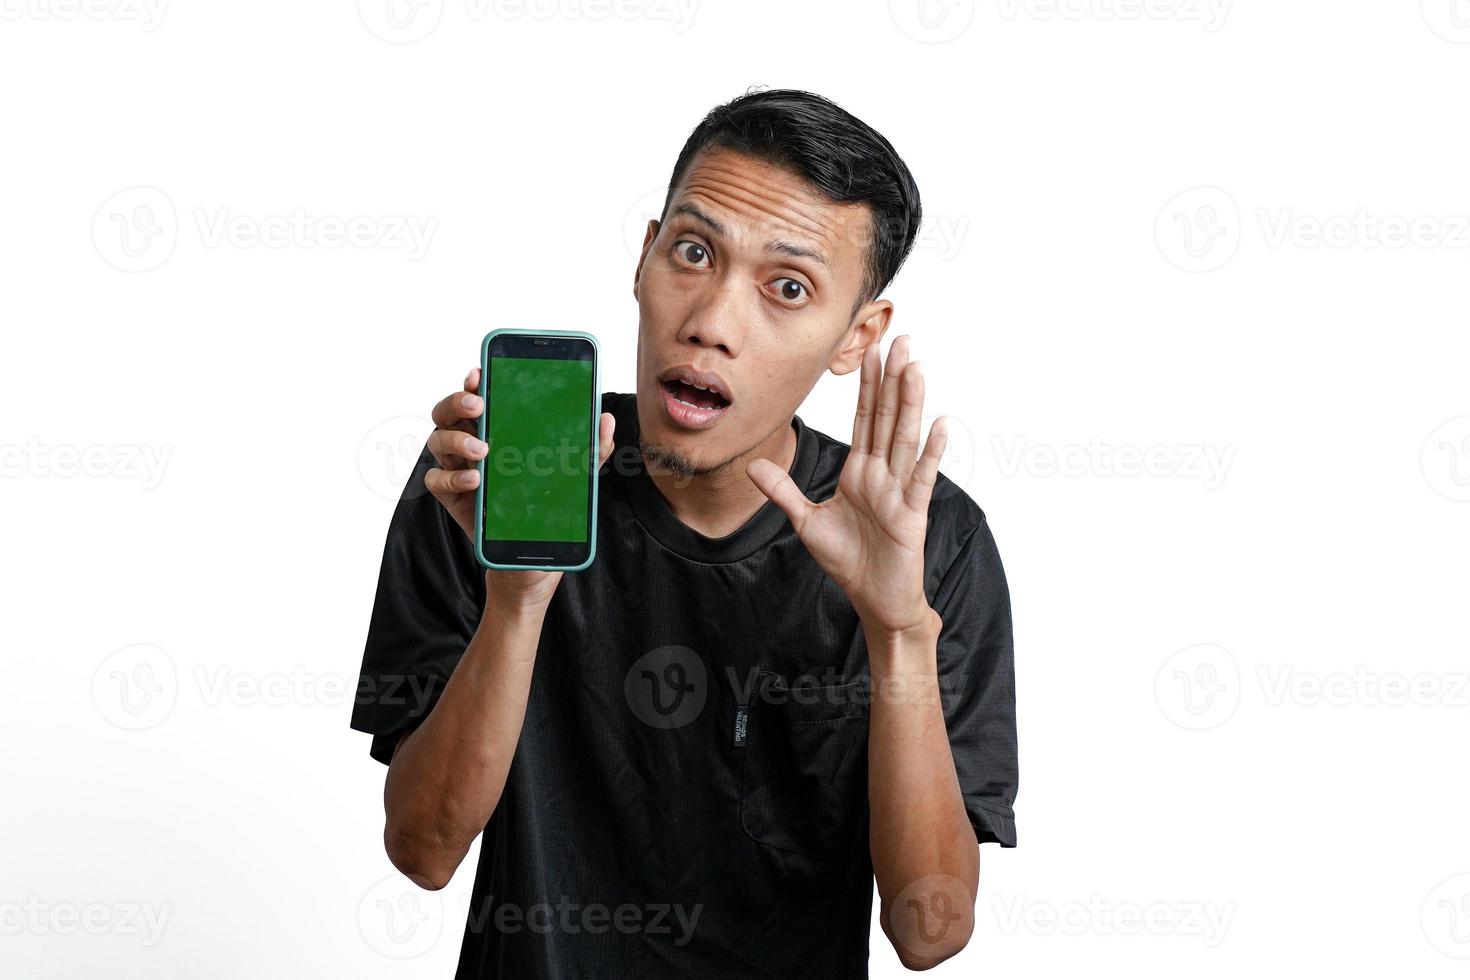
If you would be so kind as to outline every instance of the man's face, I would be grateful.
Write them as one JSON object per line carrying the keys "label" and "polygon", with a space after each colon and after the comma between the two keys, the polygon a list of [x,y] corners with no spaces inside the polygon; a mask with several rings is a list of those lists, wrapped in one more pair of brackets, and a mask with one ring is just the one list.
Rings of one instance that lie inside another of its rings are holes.
{"label": "man's face", "polygon": [[[892,310],[887,300],[866,303],[852,312],[864,279],[872,231],[867,205],[833,203],[811,188],[796,173],[723,148],[698,155],[673,193],[664,222],[650,221],[633,290],[640,308],[637,378],[638,411],[645,459],[682,477],[715,473],[754,449],[774,450],[785,437],[781,430],[826,369],[844,375],[859,366],[862,350],[881,335]],[[710,375],[699,380],[718,391],[701,391],[678,380],[686,369]]]}

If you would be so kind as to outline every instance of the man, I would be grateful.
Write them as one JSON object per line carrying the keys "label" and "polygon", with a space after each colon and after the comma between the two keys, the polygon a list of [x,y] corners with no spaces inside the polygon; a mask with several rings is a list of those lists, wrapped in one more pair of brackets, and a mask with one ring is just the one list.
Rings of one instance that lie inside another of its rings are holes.
{"label": "man", "polygon": [[[435,429],[390,526],[363,667],[353,727],[373,734],[372,756],[387,763],[385,847],[394,864],[423,888],[443,888],[479,833],[484,835],[457,975],[464,978],[865,977],[874,880],[885,932],[906,967],[923,970],[958,952],[971,936],[980,841],[1014,847],[1017,776],[1010,610],[1002,567],[982,510],[937,470],[945,439],[941,419],[919,447],[924,381],[902,335],[879,357],[894,305],[879,297],[911,249],[922,211],[910,172],[883,136],[827,100],[801,91],[751,93],[711,112],[689,138],[676,164],[661,219],[650,221],[633,281],[640,312],[636,393],[604,395],[600,430],[602,478],[596,562],[583,573],[480,571],[470,547],[478,461],[479,369],[434,408]],[[806,426],[794,412],[824,372],[862,374],[850,447]]]}

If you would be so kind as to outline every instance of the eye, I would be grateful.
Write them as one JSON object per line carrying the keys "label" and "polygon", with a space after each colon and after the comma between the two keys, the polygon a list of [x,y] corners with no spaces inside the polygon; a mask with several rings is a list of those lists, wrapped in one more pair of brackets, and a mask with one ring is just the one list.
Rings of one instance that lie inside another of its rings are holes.
{"label": "eye", "polygon": [[681,240],[675,244],[674,251],[685,261],[695,265],[700,265],[707,259],[709,254],[707,249],[699,243],[687,240]]}
{"label": "eye", "polygon": [[798,303],[806,297],[807,289],[800,281],[784,277],[774,281],[778,286],[781,299],[789,303]]}

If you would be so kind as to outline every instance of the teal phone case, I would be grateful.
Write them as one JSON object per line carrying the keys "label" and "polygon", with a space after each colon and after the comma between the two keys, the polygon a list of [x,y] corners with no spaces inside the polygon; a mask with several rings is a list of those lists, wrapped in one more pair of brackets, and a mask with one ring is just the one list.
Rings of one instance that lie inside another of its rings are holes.
{"label": "teal phone case", "polygon": [[594,355],[593,401],[591,424],[593,439],[592,456],[588,463],[592,466],[591,513],[588,557],[579,565],[510,565],[491,562],[484,555],[484,519],[485,469],[488,456],[477,463],[480,477],[475,500],[475,554],[481,566],[488,569],[531,571],[580,571],[590,566],[595,558],[598,526],[599,474],[600,467],[595,464],[601,411],[600,352],[596,338],[588,332],[502,328],[490,332],[483,339],[480,359],[481,373],[479,392],[484,407],[478,421],[478,437],[485,442],[487,436],[489,357],[490,342],[496,337],[503,335],[538,336],[582,339],[591,343]]}

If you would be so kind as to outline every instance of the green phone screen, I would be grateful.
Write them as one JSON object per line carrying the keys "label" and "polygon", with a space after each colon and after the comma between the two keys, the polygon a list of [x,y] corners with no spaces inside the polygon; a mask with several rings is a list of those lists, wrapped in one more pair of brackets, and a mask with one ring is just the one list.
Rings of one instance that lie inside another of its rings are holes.
{"label": "green phone screen", "polygon": [[588,538],[592,401],[594,381],[594,361],[493,356],[491,360],[488,397],[484,532],[486,540],[509,541],[586,542]]}

